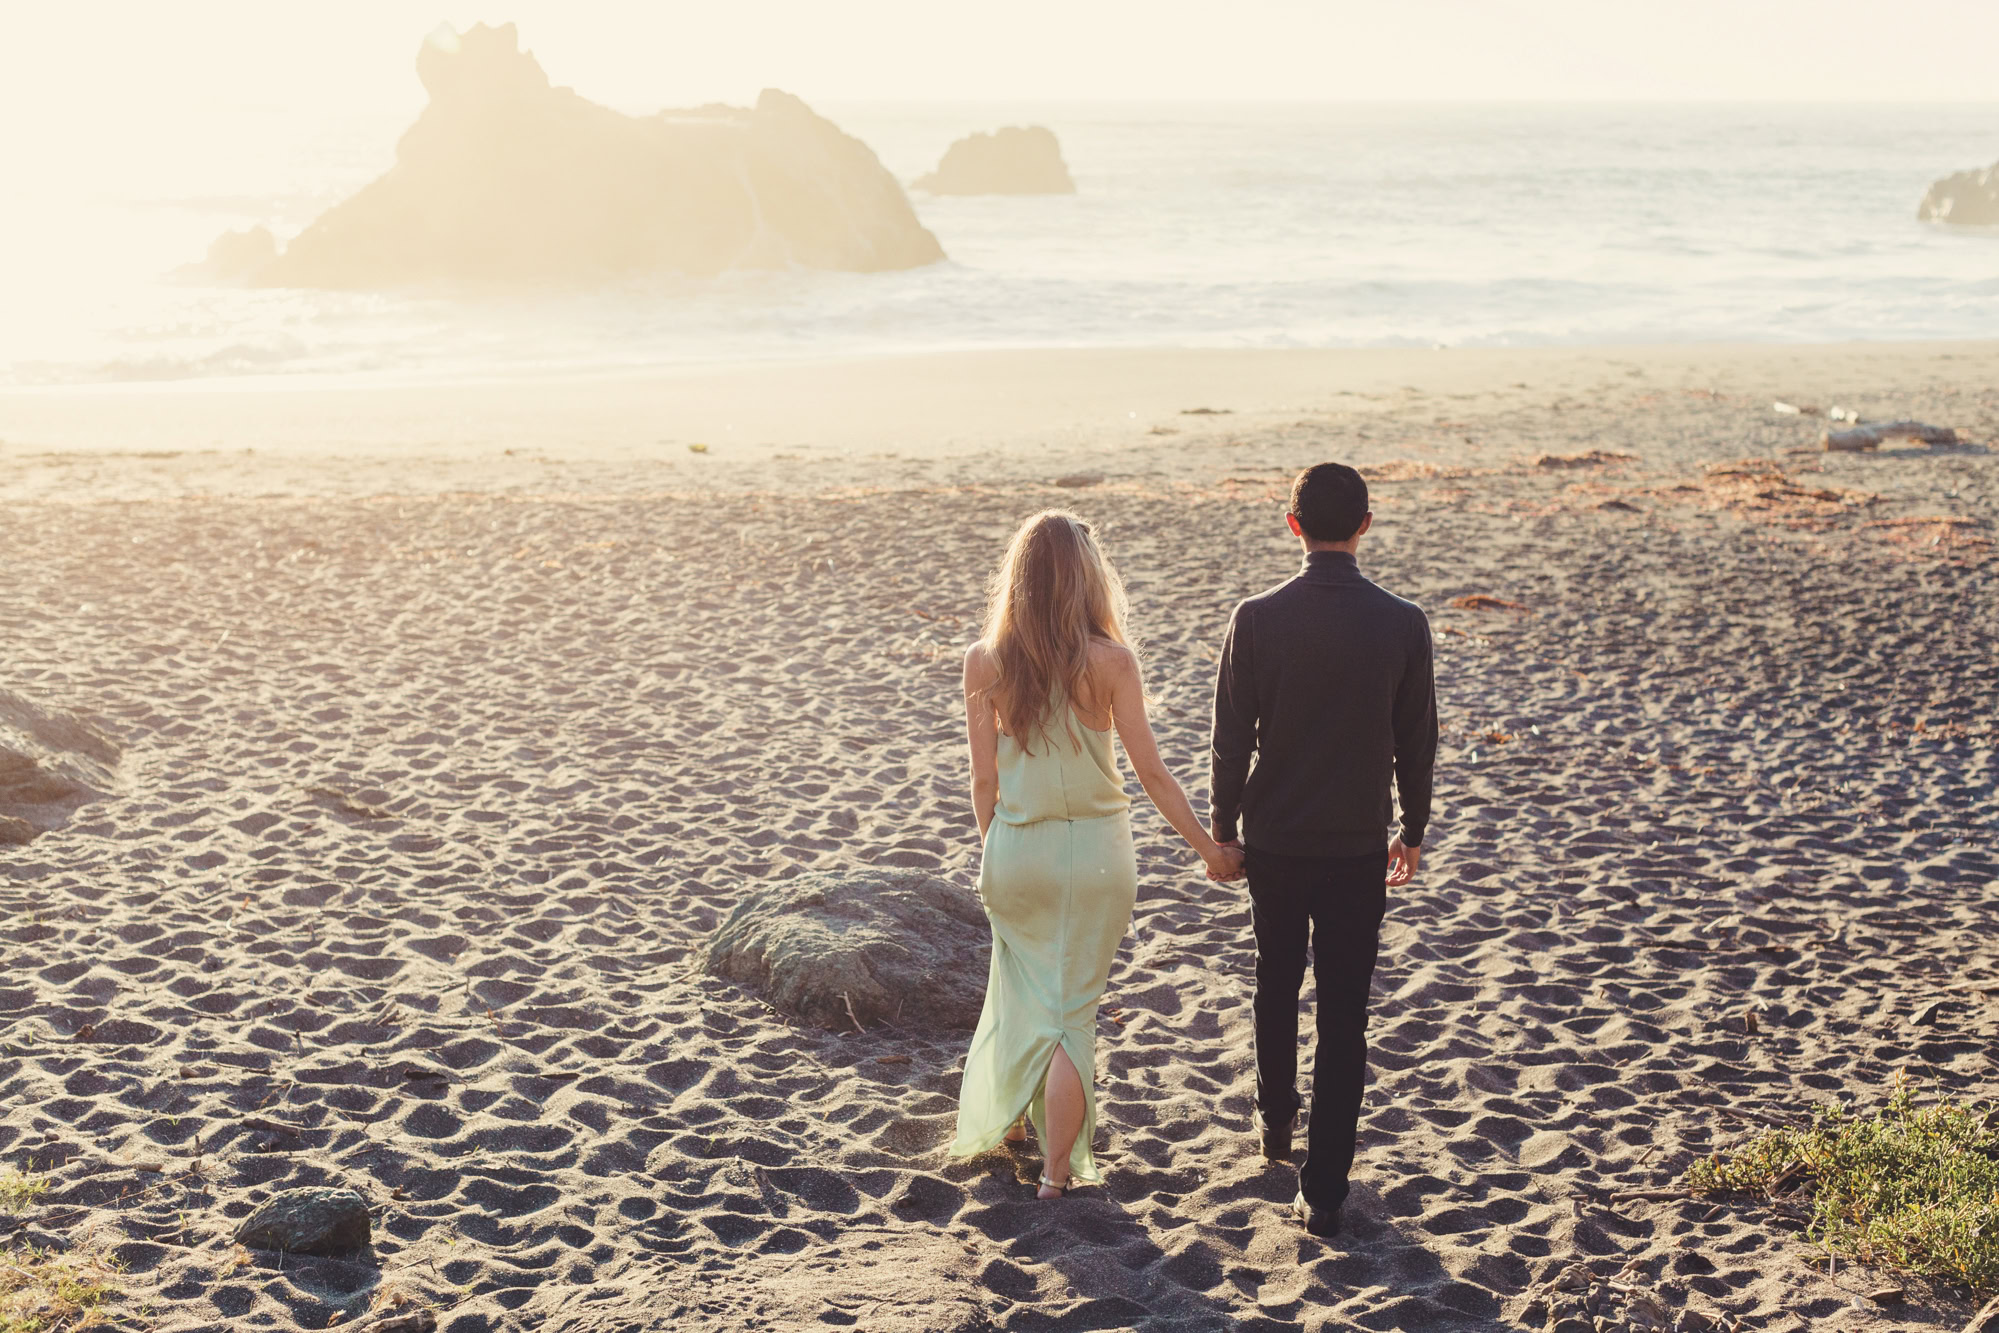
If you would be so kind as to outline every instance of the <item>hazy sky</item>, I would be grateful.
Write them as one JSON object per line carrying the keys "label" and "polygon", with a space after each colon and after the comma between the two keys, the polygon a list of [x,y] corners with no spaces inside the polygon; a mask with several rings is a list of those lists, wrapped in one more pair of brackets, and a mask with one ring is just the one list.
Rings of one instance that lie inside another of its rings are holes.
{"label": "hazy sky", "polygon": [[7,19],[0,59],[0,109],[17,132],[28,107],[58,107],[88,120],[204,100],[233,105],[318,99],[332,106],[404,111],[421,103],[411,64],[420,38],[438,22],[514,21],[555,81],[628,110],[747,98],[771,84],[816,101],[925,100],[1721,99],[1726,100],[1999,100],[1999,0],[1007,0],[705,0],[701,3],[528,0],[482,5],[426,0],[184,0],[117,3],[0,1]]}

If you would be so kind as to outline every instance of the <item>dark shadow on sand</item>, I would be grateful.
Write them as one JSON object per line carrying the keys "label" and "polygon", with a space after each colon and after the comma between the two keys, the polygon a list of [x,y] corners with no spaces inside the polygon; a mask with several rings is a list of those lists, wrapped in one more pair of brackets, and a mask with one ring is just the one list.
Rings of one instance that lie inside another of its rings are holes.
{"label": "dark shadow on sand", "polygon": [[[1482,1333],[1519,1327],[1503,1319],[1499,1294],[1450,1274],[1425,1239],[1386,1219],[1390,1207],[1367,1186],[1356,1187],[1342,1236],[1325,1241],[1306,1235],[1288,1211],[1297,1181],[1290,1167],[1273,1165],[1219,1195],[1203,1194],[1202,1216],[1182,1207],[1181,1196],[1152,1189],[1143,1170],[1120,1170],[1108,1162],[1103,1186],[1080,1188],[1060,1201],[1040,1201],[1033,1192],[1040,1156],[1031,1142],[1016,1151],[996,1151],[980,1161],[987,1173],[964,1184],[971,1205],[956,1218],[989,1239],[997,1256],[985,1263],[977,1281],[990,1298],[994,1327],[1036,1333],[1078,1333],[1082,1330],[1131,1329],[1152,1333],[1349,1327],[1415,1333]],[[1258,1290],[1273,1276],[1240,1264],[1240,1241],[1215,1231],[1217,1203],[1223,1216],[1241,1210],[1245,1229],[1281,1228],[1297,1241],[1304,1291],[1299,1297],[1258,1306]],[[1331,1321],[1333,1308],[1370,1289],[1389,1295],[1370,1309]]]}

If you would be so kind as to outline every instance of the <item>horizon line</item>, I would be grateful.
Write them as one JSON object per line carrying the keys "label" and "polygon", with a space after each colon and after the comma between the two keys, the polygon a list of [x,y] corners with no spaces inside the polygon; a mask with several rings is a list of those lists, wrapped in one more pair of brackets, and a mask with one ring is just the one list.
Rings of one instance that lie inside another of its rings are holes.
{"label": "horizon line", "polygon": [[[1195,97],[1108,97],[1037,95],[1010,97],[902,97],[826,96],[797,93],[801,98],[854,105],[1003,105],[1031,102],[1054,104],[1141,106],[1156,105],[1324,106],[1328,105],[1379,106],[1429,105],[1612,106],[1650,105],[1667,106],[1931,106],[1990,107],[1999,111],[1999,98],[1899,98],[1877,97],[1837,99],[1770,97],[1353,97],[1291,98]],[[777,84],[765,84],[769,88],[792,91]]]}

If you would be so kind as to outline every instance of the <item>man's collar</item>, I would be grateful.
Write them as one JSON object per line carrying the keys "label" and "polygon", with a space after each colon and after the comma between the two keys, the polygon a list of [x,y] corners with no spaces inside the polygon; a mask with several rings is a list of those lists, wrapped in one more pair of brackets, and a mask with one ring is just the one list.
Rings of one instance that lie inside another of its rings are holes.
{"label": "man's collar", "polygon": [[1312,581],[1328,582],[1345,581],[1359,576],[1356,556],[1351,552],[1332,550],[1306,552],[1299,576]]}

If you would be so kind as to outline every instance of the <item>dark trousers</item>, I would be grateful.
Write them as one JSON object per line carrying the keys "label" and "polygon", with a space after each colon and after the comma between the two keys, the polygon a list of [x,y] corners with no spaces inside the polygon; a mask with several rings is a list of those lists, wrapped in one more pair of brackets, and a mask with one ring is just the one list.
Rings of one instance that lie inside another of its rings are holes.
{"label": "dark trousers", "polygon": [[1311,858],[1280,855],[1249,848],[1245,858],[1257,952],[1254,1007],[1258,1107],[1267,1124],[1286,1124],[1301,1106],[1296,1084],[1299,1006],[1309,933],[1318,1001],[1316,1058],[1305,1161],[1300,1172],[1300,1190],[1314,1208],[1335,1209],[1346,1200],[1365,1076],[1367,1003],[1385,905],[1386,848],[1357,857]]}

